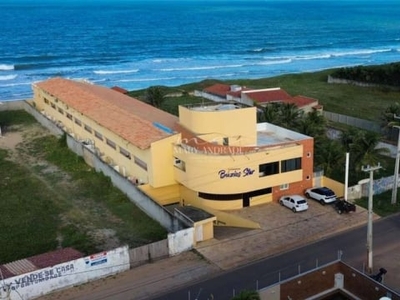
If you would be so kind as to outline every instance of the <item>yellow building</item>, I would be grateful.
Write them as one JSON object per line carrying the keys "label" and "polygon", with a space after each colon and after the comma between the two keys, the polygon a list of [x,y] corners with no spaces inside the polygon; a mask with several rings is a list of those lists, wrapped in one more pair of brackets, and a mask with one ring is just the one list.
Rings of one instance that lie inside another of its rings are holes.
{"label": "yellow building", "polygon": [[111,164],[123,175],[140,185],[141,189],[162,205],[174,204],[189,205],[207,210],[211,212],[235,209],[275,201],[283,194],[303,193],[305,189],[312,186],[313,166],[313,138],[267,123],[257,124],[255,107],[247,107],[236,104],[222,103],[205,104],[179,107],[179,118],[176,117],[112,89],[87,83],[58,78],[54,78],[34,85],[34,102],[38,110],[56,122],[77,139],[91,145],[98,155]]}
{"label": "yellow building", "polygon": [[179,118],[111,89],[87,83],[58,78],[54,78],[33,85],[35,107],[51,118],[75,138],[93,146],[97,153],[106,161],[117,168],[123,175],[140,184],[148,184],[155,188],[175,184],[174,175],[174,168],[172,162],[172,145],[180,136],[172,129]]}

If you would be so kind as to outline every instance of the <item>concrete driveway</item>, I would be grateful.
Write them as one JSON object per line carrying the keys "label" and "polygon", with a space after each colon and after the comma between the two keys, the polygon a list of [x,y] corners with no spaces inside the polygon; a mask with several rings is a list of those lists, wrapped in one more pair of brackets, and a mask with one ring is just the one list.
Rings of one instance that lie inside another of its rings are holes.
{"label": "concrete driveway", "polygon": [[[303,212],[293,213],[290,209],[281,206],[277,203],[271,203],[254,207],[245,208],[239,211],[235,211],[229,212],[260,223],[261,229],[249,230],[235,228],[219,227],[215,228],[215,238],[211,240],[199,243],[195,249],[200,253],[208,260],[222,269],[227,270],[268,256],[273,255],[302,246],[338,232],[362,225],[367,223],[367,210],[358,206],[356,212],[352,213],[339,215],[335,210],[332,205],[322,205],[313,200],[308,200],[309,205],[309,209]],[[379,218],[375,214],[375,219]]]}

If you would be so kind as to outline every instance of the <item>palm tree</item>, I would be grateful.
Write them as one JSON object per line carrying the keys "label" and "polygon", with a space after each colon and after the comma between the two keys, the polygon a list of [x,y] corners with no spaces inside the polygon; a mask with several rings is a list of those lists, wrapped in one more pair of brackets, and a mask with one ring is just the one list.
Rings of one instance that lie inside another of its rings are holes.
{"label": "palm tree", "polygon": [[281,106],[280,115],[281,113],[281,126],[290,129],[296,129],[297,126],[303,116],[303,111],[298,108],[294,103],[282,103]]}
{"label": "palm tree", "polygon": [[232,300],[259,300],[261,299],[257,291],[253,290],[242,290],[239,294],[232,298]]}
{"label": "palm tree", "polygon": [[282,106],[278,103],[271,103],[269,104],[268,104],[264,107],[262,107],[262,113],[260,116],[260,121],[263,122],[267,122],[272,124],[279,125],[280,123],[280,106]]}
{"label": "palm tree", "polygon": [[359,130],[353,127],[351,127],[346,130],[342,131],[339,137],[339,140],[346,151],[347,152],[349,152],[352,145],[359,134]]}
{"label": "palm tree", "polygon": [[321,137],[316,140],[315,147],[315,165],[322,167],[326,176],[331,176],[334,170],[342,166],[345,158],[343,149],[338,141],[329,139],[326,137]]}
{"label": "palm tree", "polygon": [[389,139],[393,137],[397,138],[397,131],[392,129],[394,126],[398,126],[400,123],[395,117],[396,115],[400,115],[400,104],[396,102],[396,103],[392,104],[388,107],[386,108],[384,112],[382,112],[381,119],[381,125],[383,130],[385,131],[386,135]]}
{"label": "palm tree", "polygon": [[355,164],[356,170],[361,170],[362,165],[372,165],[370,166],[377,165],[379,162],[380,156],[384,155],[390,152],[388,148],[377,148],[380,141],[380,138],[378,134],[374,132],[360,130],[352,145],[351,146],[350,151],[352,152],[355,159]]}
{"label": "palm tree", "polygon": [[326,119],[322,114],[317,111],[313,111],[306,114],[305,117],[300,120],[298,126],[298,131],[306,135],[314,137],[314,138],[327,136],[326,135],[326,129],[327,123]]}
{"label": "palm tree", "polygon": [[165,94],[162,88],[163,87],[157,86],[151,86],[153,87],[149,87],[146,91],[145,98],[146,102],[150,104],[155,107],[160,108],[163,103],[165,100]]}

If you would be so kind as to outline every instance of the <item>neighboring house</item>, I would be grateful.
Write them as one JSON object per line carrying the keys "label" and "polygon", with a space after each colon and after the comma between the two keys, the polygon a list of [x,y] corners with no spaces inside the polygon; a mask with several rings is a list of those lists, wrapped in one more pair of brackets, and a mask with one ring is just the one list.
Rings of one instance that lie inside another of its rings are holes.
{"label": "neighboring house", "polygon": [[238,104],[212,103],[179,107],[179,118],[140,101],[109,88],[61,78],[54,78],[33,85],[35,107],[71,135],[91,147],[102,159],[110,164],[125,177],[139,184],[140,189],[162,205],[176,204],[193,206],[209,211],[238,209],[274,201],[284,194],[301,193],[307,188],[312,186],[313,178],[313,138],[267,123],[257,123],[257,108]]}
{"label": "neighboring house", "polygon": [[[274,285],[259,290],[260,299],[265,300],[310,299],[335,299],[358,300],[362,299],[381,300],[400,300],[400,294],[382,284],[375,277],[374,279],[343,262],[339,260],[334,262],[330,263],[281,281]],[[373,274],[377,277],[378,274]]]}
{"label": "neighboring house", "polygon": [[287,92],[280,88],[254,89],[250,89],[245,87],[241,87],[237,85],[216,84],[206,88],[202,92],[196,91],[195,95],[217,102],[232,101],[250,106],[256,105],[260,106],[264,106],[271,103],[293,103],[300,109],[306,112],[310,112],[314,110],[322,111],[322,107],[318,102],[318,100],[308,97],[302,96],[290,96]]}

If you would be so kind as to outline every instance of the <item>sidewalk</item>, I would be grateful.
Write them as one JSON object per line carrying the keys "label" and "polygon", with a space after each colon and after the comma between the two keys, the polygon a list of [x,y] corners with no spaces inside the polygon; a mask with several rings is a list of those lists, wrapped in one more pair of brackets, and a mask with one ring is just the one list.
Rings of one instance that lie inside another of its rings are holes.
{"label": "sidewalk", "polygon": [[[235,213],[245,217],[251,217],[260,223],[262,229],[252,230],[220,228],[215,229],[215,239],[201,243],[195,248],[201,255],[190,252],[139,267],[118,275],[40,298],[46,300],[55,299],[59,300],[114,299],[119,300],[136,299],[148,299],[169,290],[184,286],[191,282],[200,280],[241,265],[316,241],[324,237],[365,224],[367,220],[367,210],[357,206],[357,213],[339,215],[329,206],[323,206],[318,203],[311,202],[309,211],[301,213],[294,213],[275,203],[244,209]],[[375,262],[387,265],[388,255],[377,256]],[[393,276],[385,283],[389,286],[398,284],[400,277]],[[391,257],[391,263],[400,261],[400,254],[395,251],[398,259]]]}

